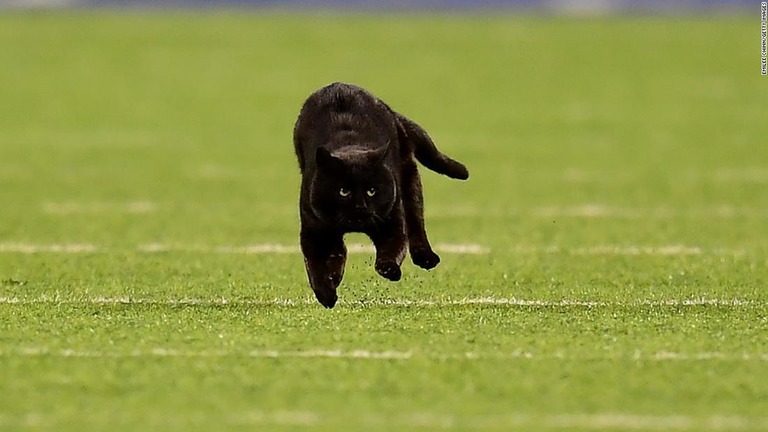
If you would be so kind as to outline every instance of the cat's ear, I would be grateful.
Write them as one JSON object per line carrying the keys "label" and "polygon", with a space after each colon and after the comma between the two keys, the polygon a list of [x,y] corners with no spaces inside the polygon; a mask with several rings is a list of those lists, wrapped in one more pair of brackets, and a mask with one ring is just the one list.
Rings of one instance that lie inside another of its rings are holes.
{"label": "cat's ear", "polygon": [[343,164],[341,160],[331,154],[329,150],[323,147],[318,147],[316,151],[316,161],[318,168],[325,170],[330,171],[338,170],[342,168]]}

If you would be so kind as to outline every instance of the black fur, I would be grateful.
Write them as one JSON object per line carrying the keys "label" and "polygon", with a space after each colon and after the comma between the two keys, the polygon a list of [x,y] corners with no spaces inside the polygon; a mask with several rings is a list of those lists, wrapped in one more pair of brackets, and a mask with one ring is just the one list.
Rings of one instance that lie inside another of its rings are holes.
{"label": "black fur", "polygon": [[376,248],[375,270],[382,276],[394,282],[401,278],[400,266],[408,248],[414,263],[425,269],[434,268],[441,260],[430,246],[424,226],[422,189],[416,159],[429,169],[453,178],[465,180],[470,176],[464,165],[439,152],[429,136],[419,125],[392,110],[384,103],[364,89],[350,84],[334,83],[315,92],[305,101],[294,128],[294,146],[302,176],[300,199],[301,234],[300,240],[309,282],[319,302],[327,308],[332,308],[337,300],[336,290],[343,277],[347,252],[342,237],[349,232],[362,232],[370,237]]}

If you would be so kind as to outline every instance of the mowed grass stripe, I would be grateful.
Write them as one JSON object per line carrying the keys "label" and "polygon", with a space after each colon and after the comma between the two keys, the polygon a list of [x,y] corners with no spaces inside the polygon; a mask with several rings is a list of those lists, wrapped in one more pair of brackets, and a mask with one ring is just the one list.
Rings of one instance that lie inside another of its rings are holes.
{"label": "mowed grass stripe", "polygon": [[[527,429],[537,429],[541,428],[575,430],[581,429],[592,430],[630,429],[635,430],[705,430],[709,431],[726,430],[768,430],[768,417],[754,417],[727,415],[712,415],[705,417],[697,417],[681,415],[649,415],[621,413],[565,414],[533,415],[523,413],[515,414],[497,414],[465,416],[424,412],[387,416],[367,415],[360,419],[361,424],[387,425],[398,427],[470,430],[479,430],[504,428]],[[325,415],[313,412],[299,412],[295,413],[278,413],[274,414],[262,413],[253,414],[232,420],[236,423],[245,424],[273,424],[305,426],[319,426],[334,423]]]}
{"label": "mowed grass stripe", "polygon": [[[475,415],[463,415],[429,412],[416,412],[385,415],[368,413],[357,418],[353,425],[346,422],[343,426],[331,415],[319,412],[282,410],[276,411],[253,411],[231,414],[221,421],[226,426],[262,426],[316,428],[320,427],[382,426],[405,428],[452,430],[497,430],[501,428],[526,429],[585,430],[652,430],[703,431],[768,430],[768,417],[754,417],[723,414],[713,414],[702,417],[682,415],[649,415],[629,413],[605,412],[586,414],[551,414],[535,415],[523,413],[514,413]],[[56,420],[49,413],[33,413],[18,417],[0,414],[0,425],[46,426],[55,424]],[[165,421],[177,424],[195,424],[195,417],[187,415],[182,419],[172,412],[165,415]]]}
{"label": "mowed grass stripe", "polygon": [[[603,430],[676,430],[680,431],[763,430],[768,429],[768,418],[725,415],[713,415],[706,417],[697,417],[680,415],[662,416],[622,413],[566,414],[535,415],[523,414],[510,414],[463,416],[429,413],[414,413],[386,416],[365,415],[359,422],[371,424],[384,424],[399,427],[469,430],[481,430],[505,428],[528,429]],[[284,412],[278,415],[258,414],[236,419],[234,423],[249,424],[272,424],[306,426],[319,426],[332,423],[327,417],[318,413],[302,412],[294,418]]]}

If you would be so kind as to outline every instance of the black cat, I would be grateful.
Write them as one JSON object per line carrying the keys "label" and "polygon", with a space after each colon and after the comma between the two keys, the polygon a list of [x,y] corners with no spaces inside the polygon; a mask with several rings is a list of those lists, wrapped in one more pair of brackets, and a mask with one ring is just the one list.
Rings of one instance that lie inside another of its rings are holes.
{"label": "black cat", "polygon": [[416,160],[432,170],[453,178],[465,180],[470,176],[465,166],[439,152],[426,132],[417,124],[392,110],[383,102],[362,88],[350,84],[334,83],[315,92],[305,101],[294,128],[294,146],[302,176],[300,197],[301,245],[309,281],[318,301],[327,308],[332,308],[337,300],[336,289],[342,280],[346,259],[346,248],[342,237],[349,232],[362,232],[370,237],[376,248],[375,270],[382,276],[394,282],[401,278],[400,265],[405,257],[407,244],[414,264],[426,269],[434,268],[441,260],[430,246],[424,226],[422,188]]}

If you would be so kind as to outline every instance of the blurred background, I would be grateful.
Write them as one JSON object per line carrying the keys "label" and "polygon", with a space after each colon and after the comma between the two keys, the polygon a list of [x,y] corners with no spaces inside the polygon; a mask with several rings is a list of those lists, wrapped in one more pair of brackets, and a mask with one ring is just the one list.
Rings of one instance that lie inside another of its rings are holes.
{"label": "blurred background", "polygon": [[[478,242],[507,249],[510,244],[668,243],[719,244],[726,241],[749,245],[759,242],[753,234],[765,216],[766,148],[758,143],[766,136],[766,82],[760,74],[759,3],[739,0],[635,1],[538,0],[502,1],[173,1],[5,0],[0,18],[0,48],[5,66],[0,69],[0,195],[5,205],[0,218],[0,235],[9,241],[90,243],[131,249],[146,243],[241,244],[268,242],[294,244],[297,232],[296,200],[299,177],[291,142],[292,127],[301,104],[311,92],[335,80],[360,84],[426,128],[444,151],[469,165],[473,179],[463,184],[424,172],[428,218],[435,237],[447,242]],[[710,218],[739,219],[727,229]]]}

